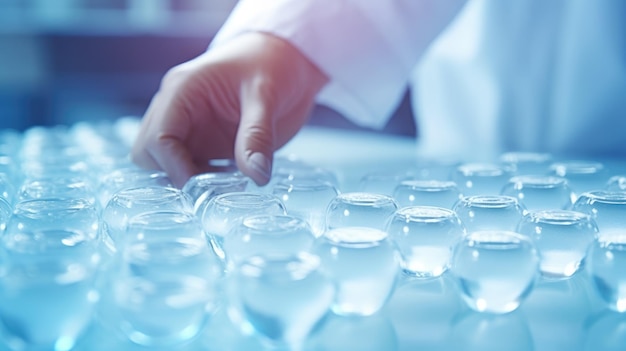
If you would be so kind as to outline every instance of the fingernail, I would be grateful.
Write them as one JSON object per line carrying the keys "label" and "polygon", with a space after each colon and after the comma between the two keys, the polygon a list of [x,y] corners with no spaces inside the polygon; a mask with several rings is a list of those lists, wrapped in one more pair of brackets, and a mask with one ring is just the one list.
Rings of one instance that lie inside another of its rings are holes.
{"label": "fingernail", "polygon": [[271,174],[271,163],[269,159],[263,154],[259,152],[254,152],[248,159],[248,164],[254,174],[253,177],[257,183],[265,184],[269,181]]}

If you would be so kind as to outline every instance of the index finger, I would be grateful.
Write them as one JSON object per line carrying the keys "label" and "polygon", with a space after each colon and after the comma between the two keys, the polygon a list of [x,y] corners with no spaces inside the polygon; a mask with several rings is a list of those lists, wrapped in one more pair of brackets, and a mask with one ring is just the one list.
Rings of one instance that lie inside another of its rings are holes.
{"label": "index finger", "polygon": [[148,153],[161,169],[165,171],[176,187],[182,188],[190,177],[199,172],[187,147],[179,138],[174,135],[164,133],[159,135],[155,142],[154,147],[147,149]]}
{"label": "index finger", "polygon": [[132,156],[135,163],[144,168],[155,168],[165,171],[176,186],[181,188],[190,177],[198,172],[190,152],[184,141],[187,135],[190,126],[188,117],[184,115],[184,109],[180,109],[176,101],[176,93],[172,94],[157,93],[150,105],[145,115],[141,130],[133,147]]}

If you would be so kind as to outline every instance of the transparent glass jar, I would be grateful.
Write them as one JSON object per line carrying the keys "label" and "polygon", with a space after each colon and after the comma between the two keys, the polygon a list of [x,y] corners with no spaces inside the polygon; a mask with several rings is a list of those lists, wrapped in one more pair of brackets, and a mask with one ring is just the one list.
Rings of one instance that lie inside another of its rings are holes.
{"label": "transparent glass jar", "polygon": [[422,278],[434,278],[442,275],[448,268],[451,260],[452,250],[457,242],[466,234],[465,229],[458,217],[452,210],[438,207],[424,206],[412,206],[399,209],[389,220],[386,230],[390,238],[394,242],[401,257],[401,267],[404,273],[410,276]]}
{"label": "transparent glass jar", "polygon": [[326,231],[324,236],[317,241],[312,252],[320,257],[323,270],[328,273],[337,286],[337,294],[331,310],[337,314],[344,315],[368,316],[376,313],[385,305],[395,288],[399,271],[399,262],[394,245],[388,238],[388,234],[384,231],[368,227],[341,227]]}
{"label": "transparent glass jar", "polygon": [[532,239],[541,258],[540,265],[540,271],[543,277],[550,279],[559,279],[570,278],[582,268],[588,249],[593,242],[598,232],[595,222],[587,215],[580,212],[564,210],[547,210],[530,212],[524,217],[517,228],[518,232]]}
{"label": "transparent glass jar", "polygon": [[181,345],[194,338],[204,329],[208,316],[216,307],[220,301],[219,288],[223,267],[206,240],[199,223],[192,214],[173,211],[144,212],[134,217],[129,221],[123,241],[111,267],[106,273],[103,286],[104,296],[101,313],[104,322],[116,328],[134,343],[154,348],[169,348]]}
{"label": "transparent glass jar", "polygon": [[203,213],[198,214],[202,224],[204,232],[208,237],[214,250],[221,259],[226,263],[228,254],[224,249],[224,243],[225,237],[229,235],[231,229],[247,217],[264,214],[267,215],[286,215],[286,209],[281,200],[274,195],[262,193],[244,192],[232,192],[219,195],[212,198],[207,205]]}
{"label": "transparent glass jar", "polygon": [[101,258],[99,216],[93,204],[83,200],[69,199],[25,200],[17,204],[1,240],[0,287],[0,314],[4,323],[5,339],[11,347],[22,349],[45,349],[68,350],[72,348],[90,325],[100,296],[95,284]]}
{"label": "transparent glass jar", "polygon": [[326,210],[326,229],[328,230],[345,227],[369,227],[384,230],[388,219],[397,209],[397,202],[390,196],[375,193],[351,192],[349,193],[343,193],[337,196],[331,201]]}
{"label": "transparent glass jar", "polygon": [[525,210],[514,197],[502,195],[480,195],[476,196],[463,197],[454,207],[454,210],[468,232],[484,230],[494,230],[515,231],[519,222],[523,217]]}
{"label": "transparent glass jar", "polygon": [[316,237],[320,237],[323,233],[326,227],[326,210],[328,206],[339,193],[338,189],[332,184],[325,181],[314,179],[297,179],[285,179],[273,185],[272,194],[279,198],[285,205],[288,214],[298,217],[306,221],[312,229]]}
{"label": "transparent glass jar", "polygon": [[336,287],[323,270],[318,257],[307,253],[298,253],[293,255],[281,256],[252,256],[239,263],[229,279],[229,315],[232,321],[246,333],[257,335],[272,348],[287,349],[297,351],[303,350],[304,341],[328,312],[336,292]]}
{"label": "transparent glass jar", "polygon": [[470,308],[479,312],[506,313],[516,310],[522,302],[531,292],[539,273],[539,257],[531,239],[518,233],[506,231],[476,231],[469,234],[455,246],[450,270],[457,283],[462,297]]}

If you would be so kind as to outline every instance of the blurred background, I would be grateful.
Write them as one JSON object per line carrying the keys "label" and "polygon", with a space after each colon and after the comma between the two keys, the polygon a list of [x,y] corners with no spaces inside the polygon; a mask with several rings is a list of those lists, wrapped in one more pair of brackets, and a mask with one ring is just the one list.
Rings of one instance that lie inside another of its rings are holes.
{"label": "blurred background", "polygon": [[[192,58],[203,52],[236,3],[236,0],[0,0],[0,129],[10,128],[22,130],[35,125],[47,126],[61,124],[69,125],[78,121],[113,119],[123,116],[142,116],[162,77],[169,68]],[[408,97],[401,105],[385,130],[391,133],[414,136],[415,129]],[[318,105],[313,114],[310,124],[353,129],[359,129],[330,110]]]}

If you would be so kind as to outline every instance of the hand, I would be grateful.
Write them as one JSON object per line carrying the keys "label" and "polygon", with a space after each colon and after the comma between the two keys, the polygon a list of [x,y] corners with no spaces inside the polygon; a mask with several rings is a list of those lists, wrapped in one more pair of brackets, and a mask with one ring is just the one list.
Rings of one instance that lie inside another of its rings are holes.
{"label": "hand", "polygon": [[173,68],[164,76],[159,90],[153,98],[146,112],[138,135],[132,150],[132,158],[135,163],[144,168],[164,170],[176,186],[181,187],[191,176],[208,170],[208,159],[234,159],[240,171],[262,186],[270,180],[273,153],[293,137],[306,122],[316,95],[328,80],[323,73],[294,47],[282,39],[263,33],[247,33],[234,38],[227,43],[209,50],[201,56]]}

